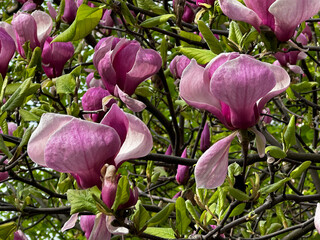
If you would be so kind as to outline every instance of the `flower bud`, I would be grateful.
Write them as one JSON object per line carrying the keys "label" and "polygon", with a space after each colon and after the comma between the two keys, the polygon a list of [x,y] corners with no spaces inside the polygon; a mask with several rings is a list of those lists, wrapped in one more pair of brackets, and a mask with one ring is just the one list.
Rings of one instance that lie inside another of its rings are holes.
{"label": "flower bud", "polygon": [[19,230],[15,232],[14,235],[14,239],[12,240],[28,240],[28,239],[25,235],[21,230]]}
{"label": "flower bud", "polygon": [[[188,181],[190,176],[189,173],[189,166],[182,165],[178,165],[176,177],[176,181],[181,185],[185,185]],[[187,157],[187,149],[185,149],[180,157],[185,158]]]}
{"label": "flower bud", "polygon": [[200,149],[203,153],[204,152],[210,147],[210,131],[208,123],[206,122],[203,130],[201,135],[200,144]]}

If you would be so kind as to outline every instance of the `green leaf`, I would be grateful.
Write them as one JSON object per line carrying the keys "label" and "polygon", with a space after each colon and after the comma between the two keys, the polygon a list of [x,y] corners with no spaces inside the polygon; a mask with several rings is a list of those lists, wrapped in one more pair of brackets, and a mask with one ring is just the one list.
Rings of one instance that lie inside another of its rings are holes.
{"label": "green leaf", "polygon": [[98,24],[102,16],[103,10],[104,9],[98,8],[92,8],[85,4],[83,4],[78,8],[76,18],[70,27],[67,29],[62,33],[55,38],[52,42],[63,42],[74,41],[79,40],[87,36]]}
{"label": "green leaf", "polygon": [[318,85],[318,83],[316,82],[309,82],[305,81],[303,82],[290,85],[290,89],[291,88],[298,92],[303,92],[310,91],[313,87],[317,87]]}
{"label": "green leaf", "polygon": [[29,126],[25,131],[22,138],[20,143],[18,147],[21,148],[25,146],[25,144],[26,146],[29,140],[33,130],[33,126]]}
{"label": "green leaf", "polygon": [[52,80],[56,83],[56,89],[58,94],[73,94],[75,91],[76,85],[76,81],[72,75],[73,74],[66,74]]}
{"label": "green leaf", "polygon": [[249,32],[244,35],[243,36],[240,42],[240,47],[243,48],[245,47],[248,48],[249,44],[254,41],[257,40],[258,36],[259,36],[259,32],[254,28],[252,27],[250,31],[251,32]]}
{"label": "green leaf", "polygon": [[229,34],[228,38],[231,40],[235,43],[239,45],[240,42],[243,36],[239,26],[235,21],[231,21],[229,27]]}
{"label": "green leaf", "polygon": [[174,231],[173,232],[172,228],[163,228],[153,227],[149,227],[143,232],[154,236],[160,237],[166,239],[176,239]]}
{"label": "green leaf", "polygon": [[202,64],[206,64],[209,62],[215,57],[216,57],[216,54],[209,50],[193,48],[189,47],[181,47],[180,46],[179,51],[190,59],[194,58],[197,62],[199,64],[204,65]]}
{"label": "green leaf", "polygon": [[156,17],[150,18],[141,23],[140,26],[145,28],[149,28],[154,27],[167,22],[169,18],[171,18],[175,19],[175,15],[173,14],[164,14],[166,15],[161,15]]}
{"label": "green leaf", "polygon": [[185,202],[186,206],[186,207],[188,211],[193,218],[196,222],[200,222],[200,220],[197,212],[195,208],[190,200],[188,200]]}
{"label": "green leaf", "polygon": [[[232,211],[229,217],[232,217],[237,216],[243,213],[245,209],[246,203],[242,203],[238,205],[232,210]],[[228,207],[224,212],[222,216],[220,217],[223,218],[224,218],[225,215],[228,211],[230,207]]]}
{"label": "green leaf", "polygon": [[167,58],[168,45],[165,35],[162,39],[160,47],[160,53],[162,60],[162,66],[164,67],[166,66]]}
{"label": "green leaf", "polygon": [[27,92],[31,84],[31,82],[32,78],[29,78],[25,80],[18,88],[8,100],[1,108],[1,111],[11,111],[15,109],[16,107],[20,107],[23,103],[28,94],[28,92]]}
{"label": "green leaf", "polygon": [[[94,187],[89,189],[83,190],[79,190],[69,189],[67,192],[67,198],[71,205],[71,209],[70,213],[71,215],[78,212],[87,211],[97,214],[98,210],[96,206],[95,201],[92,196],[92,194],[96,194],[97,195],[96,187]],[[98,193],[98,197],[100,196]]]}
{"label": "green leaf", "polygon": [[68,190],[68,189],[72,188],[73,182],[73,180],[65,173],[60,173],[60,178],[59,178],[57,190],[58,192],[63,194],[67,192]]}
{"label": "green leaf", "polygon": [[153,96],[153,93],[151,88],[147,86],[138,86],[136,90],[135,89],[135,94],[145,97],[149,97]]}
{"label": "green leaf", "polygon": [[301,164],[301,165],[291,172],[290,177],[293,178],[297,178],[311,165],[311,161],[306,161]]}
{"label": "green leaf", "polygon": [[150,216],[146,209],[143,206],[140,200],[139,199],[136,205],[135,204],[135,209],[136,209],[132,217],[133,221],[135,226],[138,230],[139,231],[144,228],[148,219],[150,219]]}
{"label": "green leaf", "polygon": [[126,4],[126,1],[122,0],[120,0],[121,6],[121,12],[127,23],[129,23],[131,25],[135,25],[136,21],[134,17],[132,15]]}
{"label": "green leaf", "polygon": [[137,0],[137,3],[138,7],[143,9],[148,10],[160,15],[165,14],[168,12],[160,6],[156,4],[155,3],[153,0]]}
{"label": "green leaf", "polygon": [[41,69],[41,52],[42,52],[40,47],[36,47],[33,51],[32,56],[27,68],[29,69],[35,67],[37,69]]}
{"label": "green leaf", "polygon": [[216,54],[219,54],[223,52],[223,50],[218,39],[214,36],[209,27],[207,27],[205,23],[203,21],[199,20],[198,22],[198,26],[199,30],[203,36],[203,37],[208,45],[211,51]]}
{"label": "green leaf", "polygon": [[116,195],[115,200],[113,204],[111,209],[115,211],[119,206],[120,205],[125,203],[128,202],[128,201],[130,197],[130,189],[129,182],[127,176],[122,176],[119,181],[118,183]]}
{"label": "green leaf", "polygon": [[3,133],[4,134],[8,135],[8,125],[6,121],[7,116],[7,112],[3,112],[2,114],[1,112],[0,119],[0,123],[1,129]]}
{"label": "green leaf", "polygon": [[148,222],[147,220],[147,226],[150,227],[160,224],[165,221],[166,221],[170,214],[171,214],[175,207],[175,204],[173,203],[169,203],[159,212],[154,215]]}
{"label": "green leaf", "polygon": [[270,227],[267,229],[266,234],[270,234],[275,232],[281,229],[282,228],[282,224],[278,223],[272,223]]}
{"label": "green leaf", "polygon": [[9,159],[13,156],[11,152],[9,150],[7,146],[6,146],[4,141],[2,135],[0,135],[0,150],[7,156],[8,156]]}
{"label": "green leaf", "polygon": [[242,170],[242,169],[240,165],[236,163],[233,163],[229,165],[228,168],[228,175],[234,185],[235,179],[235,177],[233,176],[237,176],[241,174]]}
{"label": "green leaf", "polygon": [[188,226],[191,222],[187,214],[187,211],[185,201],[182,197],[179,197],[176,201],[176,206],[175,204],[176,210],[176,228],[179,234],[182,235],[187,233],[187,230]]}
{"label": "green leaf", "polygon": [[40,121],[40,117],[26,110],[22,109],[21,110],[20,108],[19,113],[25,122],[26,121]]}
{"label": "green leaf", "polygon": [[195,33],[188,32],[181,30],[179,33],[179,35],[190,40],[197,42],[201,42],[202,38],[197,34],[193,34]]}
{"label": "green leaf", "polygon": [[268,194],[277,190],[283,186],[285,186],[283,185],[291,179],[292,178],[285,178],[277,182],[270,185],[268,185],[260,189],[259,191],[261,195],[268,195]]}
{"label": "green leaf", "polygon": [[269,146],[265,148],[265,153],[268,153],[269,151],[270,156],[274,157],[275,158],[279,158],[281,159],[286,157],[287,155],[282,149],[276,146]]}
{"label": "green leaf", "polygon": [[247,194],[238,189],[228,186],[227,186],[223,188],[225,189],[225,190],[230,193],[230,195],[234,197],[236,199],[240,201],[248,201],[250,198]]}
{"label": "green leaf", "polygon": [[290,119],[289,123],[286,127],[283,135],[284,149],[285,152],[287,152],[291,146],[295,145],[296,144],[295,131],[295,116],[292,116]]}
{"label": "green leaf", "polygon": [[9,222],[7,223],[1,224],[0,227],[0,239],[2,240],[6,240],[11,238],[11,234],[12,236],[17,229],[17,226],[15,222]]}

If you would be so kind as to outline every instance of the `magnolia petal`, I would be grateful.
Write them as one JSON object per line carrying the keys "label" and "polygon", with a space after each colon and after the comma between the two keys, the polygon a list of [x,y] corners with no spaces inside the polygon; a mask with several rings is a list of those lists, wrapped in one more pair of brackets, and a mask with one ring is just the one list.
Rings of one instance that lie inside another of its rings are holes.
{"label": "magnolia petal", "polygon": [[265,153],[265,150],[266,140],[264,136],[261,132],[256,129],[256,127],[253,127],[248,130],[252,131],[255,134],[256,138],[256,143],[257,151],[259,155],[260,158],[264,157]]}
{"label": "magnolia petal", "polygon": [[177,55],[179,56],[175,56],[173,60],[171,61],[169,66],[170,70],[170,71],[174,77],[180,79],[182,74],[182,73],[186,67],[190,64],[191,60],[185,56],[181,55]]}
{"label": "magnolia petal", "polygon": [[16,47],[17,50],[17,43],[16,38],[15,31],[12,25],[6,22],[0,21],[0,28],[3,28],[11,37],[14,40]]}
{"label": "magnolia petal", "polygon": [[291,65],[289,64],[287,65],[289,69],[293,72],[297,74],[304,74],[304,73],[301,67],[297,65]]}
{"label": "magnolia petal", "polygon": [[296,0],[277,0],[270,6],[269,11],[275,18],[275,34],[280,41],[287,41],[293,36],[296,29],[299,24],[313,16],[317,14],[320,9],[320,0],[310,0],[306,1]]}
{"label": "magnolia petal", "polygon": [[94,224],[89,240],[110,240],[111,238],[111,234],[108,230],[106,224],[106,215],[100,213],[98,214],[97,214],[95,219]]}
{"label": "magnolia petal", "polygon": [[47,166],[57,171],[75,174],[79,184],[83,188],[87,188],[96,185],[101,185],[100,176],[100,171],[105,163],[114,164],[113,159],[118,152],[121,144],[119,136],[113,128],[105,125],[73,118],[72,120],[57,130],[49,139],[45,148],[45,161]]}
{"label": "magnolia petal", "polygon": [[129,230],[127,228],[123,227],[116,227],[112,225],[112,221],[116,218],[113,216],[106,216],[106,226],[109,232],[116,235],[121,235],[128,234],[129,232]]}
{"label": "magnolia petal", "polygon": [[211,189],[219,187],[223,183],[225,179],[227,174],[228,164],[228,154],[230,145],[235,136],[237,132],[233,132],[232,134],[225,138],[219,141],[209,148],[199,159],[196,165],[195,170],[195,176],[197,188],[202,188]]}
{"label": "magnolia petal", "polygon": [[290,83],[290,77],[286,71],[281,67],[280,67],[273,64],[264,63],[268,65],[269,65],[270,70],[273,72],[275,77],[276,83],[272,90],[259,101],[258,106],[258,112],[260,113],[264,107],[265,104],[271,99],[284,91],[289,87]]}
{"label": "magnolia petal", "polygon": [[157,73],[161,67],[162,63],[162,60],[160,54],[154,50],[150,49],[142,49],[141,46],[136,55],[136,56],[133,67],[131,69],[127,74],[124,89],[123,89],[128,95],[132,95],[139,84],[144,81],[149,77]]}
{"label": "magnolia petal", "polygon": [[151,151],[153,144],[152,136],[148,128],[145,123],[138,118],[133,115],[126,113],[127,117],[129,121],[129,126],[126,138],[122,145],[120,150],[114,161],[117,167],[123,162],[123,161],[140,157],[147,155]]}
{"label": "magnolia petal", "polygon": [[51,2],[50,3],[48,0],[47,5],[49,12],[50,16],[54,19],[56,19],[57,15],[57,13],[55,9],[52,5]]}
{"label": "magnolia petal", "polygon": [[27,150],[28,154],[32,161],[36,162],[38,164],[43,166],[47,166],[44,159],[44,150],[48,140],[56,131],[68,122],[74,118],[67,115],[55,114],[51,113],[47,113],[42,115],[38,126],[31,136],[29,142],[27,146]]}
{"label": "magnolia petal", "polygon": [[260,30],[259,26],[263,23],[262,22],[258,15],[253,11],[242,4],[239,1],[235,0],[219,0],[219,4],[221,8],[223,13],[231,19],[245,22],[250,24],[255,27],[259,32]]}
{"label": "magnolia petal", "polygon": [[67,220],[61,229],[62,233],[63,232],[74,227],[78,218],[78,214],[80,213],[74,213],[76,214],[72,214],[68,221]]}
{"label": "magnolia petal", "polygon": [[115,104],[114,103],[111,107],[111,108],[102,120],[101,123],[102,124],[109,126],[116,130],[120,138],[121,142],[122,145],[125,140],[127,135],[127,134],[129,126],[129,121],[125,113]]}
{"label": "magnolia petal", "polygon": [[233,127],[244,129],[255,125],[257,119],[255,107],[257,101],[268,93],[276,85],[275,77],[268,65],[245,55],[240,55],[239,57],[228,61],[222,65],[213,73],[210,84],[211,92],[219,99],[227,105],[230,109],[230,119]]}
{"label": "magnolia petal", "polygon": [[4,29],[0,27],[0,75],[1,73],[3,80],[6,75],[9,63],[15,52],[16,48],[14,40],[11,37]]}
{"label": "magnolia petal", "polygon": [[31,49],[33,49],[40,45],[40,44],[37,37],[37,27],[35,19],[29,14],[20,12],[21,13],[15,14],[11,23],[15,31],[17,43],[18,48],[17,49],[19,53],[22,57],[26,57],[25,56],[24,50],[22,46],[28,41],[30,41],[30,45]]}
{"label": "magnolia petal", "polygon": [[131,111],[136,112],[140,112],[146,108],[146,105],[142,102],[138,100],[132,98],[127,94],[124,92],[116,85],[115,88],[115,95],[119,96],[119,97],[126,105]]}
{"label": "magnolia petal", "polygon": [[320,234],[320,203],[317,203],[316,212],[315,211],[314,221],[314,225],[319,234]]}
{"label": "magnolia petal", "polygon": [[117,82],[117,76],[115,70],[112,65],[111,59],[112,55],[112,51],[108,51],[103,58],[99,61],[97,69],[101,77],[103,83],[107,90],[113,95],[114,95],[114,89]]}
{"label": "magnolia petal", "polygon": [[265,0],[261,1],[251,0],[244,0],[245,3],[247,7],[254,11],[259,17],[262,21],[262,24],[268,26],[272,29],[274,29],[274,18],[273,16],[268,10],[270,6],[275,0]]}
{"label": "magnolia petal", "polygon": [[96,215],[82,215],[80,218],[80,225],[81,229],[85,232],[85,236],[88,240],[90,236],[94,226],[95,216]]}
{"label": "magnolia petal", "polygon": [[45,12],[36,10],[31,14],[35,20],[36,21],[37,29],[37,36],[40,43],[40,46],[44,46],[43,45],[47,37],[49,36],[53,26],[52,18],[46,13]]}
{"label": "magnolia petal", "polygon": [[65,0],[65,5],[64,12],[62,18],[66,23],[71,24],[73,22],[76,17],[77,10],[78,8],[75,1],[73,0]]}
{"label": "magnolia petal", "polygon": [[191,62],[183,72],[181,78],[180,85],[179,89],[180,95],[188,104],[196,108],[207,110],[214,114],[218,119],[223,119],[221,112],[220,102],[210,91],[209,81],[205,81],[204,77],[204,73],[205,69],[197,64],[197,62],[192,58]]}
{"label": "magnolia petal", "polygon": [[95,47],[95,52],[93,58],[93,63],[96,68],[98,68],[99,63],[101,59],[105,56],[106,53],[114,49],[116,45],[120,40],[121,39],[111,36],[107,38],[102,38],[97,44]]}

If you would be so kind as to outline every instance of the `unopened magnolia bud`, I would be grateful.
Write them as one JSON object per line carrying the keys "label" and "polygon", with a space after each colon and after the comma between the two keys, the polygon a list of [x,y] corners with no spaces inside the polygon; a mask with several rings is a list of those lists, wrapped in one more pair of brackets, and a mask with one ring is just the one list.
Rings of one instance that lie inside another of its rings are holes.
{"label": "unopened magnolia bud", "polygon": [[204,152],[210,147],[210,131],[208,123],[206,122],[203,130],[201,135],[200,144],[200,149],[203,153]]}

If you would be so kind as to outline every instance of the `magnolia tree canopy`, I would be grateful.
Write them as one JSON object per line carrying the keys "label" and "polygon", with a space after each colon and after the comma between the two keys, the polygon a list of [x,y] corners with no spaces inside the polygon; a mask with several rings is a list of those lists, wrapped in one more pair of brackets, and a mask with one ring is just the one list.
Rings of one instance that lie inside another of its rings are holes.
{"label": "magnolia tree canopy", "polygon": [[320,239],[320,206],[319,103],[318,96],[320,77],[320,0],[314,0],[162,0],[94,0],[2,0],[0,4],[0,152],[0,240],[51,239],[80,239],[97,240],[120,239],[260,239]]}

